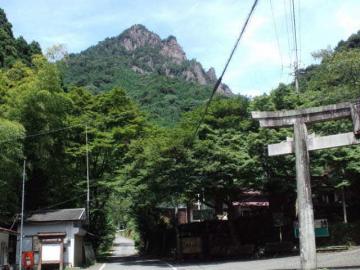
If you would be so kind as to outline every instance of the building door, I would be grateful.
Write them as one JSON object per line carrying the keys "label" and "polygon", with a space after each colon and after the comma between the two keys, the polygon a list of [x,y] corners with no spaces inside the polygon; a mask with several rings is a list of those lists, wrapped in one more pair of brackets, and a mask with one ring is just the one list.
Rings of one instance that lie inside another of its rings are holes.
{"label": "building door", "polygon": [[74,266],[78,267],[83,266],[84,262],[84,258],[83,253],[84,255],[83,246],[83,237],[81,236],[75,235],[75,239],[74,256]]}
{"label": "building door", "polygon": [[5,242],[1,242],[0,247],[0,266],[5,265],[7,263],[6,260],[6,255],[7,257],[6,250],[6,244]]}

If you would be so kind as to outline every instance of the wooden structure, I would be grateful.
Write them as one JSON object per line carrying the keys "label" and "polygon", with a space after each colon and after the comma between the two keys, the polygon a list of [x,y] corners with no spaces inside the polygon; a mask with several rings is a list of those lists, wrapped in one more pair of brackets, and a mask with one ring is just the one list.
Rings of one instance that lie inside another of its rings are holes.
{"label": "wooden structure", "polygon": [[[301,268],[304,270],[316,270],[316,249],[314,227],[314,218],[311,189],[309,167],[309,156],[308,151],[356,144],[360,144],[360,140],[356,137],[360,134],[360,102],[351,103],[346,102],[342,103],[312,108],[294,110],[265,112],[252,112],[252,117],[260,121],[260,127],[272,128],[293,126],[294,130],[294,139],[289,139],[285,142],[268,145],[268,150],[269,156],[283,155],[293,153],[296,155],[296,170],[297,192],[299,213],[300,247],[300,256]],[[309,136],[307,133],[306,124],[337,119],[345,118],[350,116],[353,121],[353,132],[321,137]]]}
{"label": "wooden structure", "polygon": [[40,260],[38,264],[38,270],[41,270],[44,265],[59,265],[59,270],[64,270],[64,238],[66,237],[66,233],[38,233],[38,237],[40,241],[40,257],[39,255]]}

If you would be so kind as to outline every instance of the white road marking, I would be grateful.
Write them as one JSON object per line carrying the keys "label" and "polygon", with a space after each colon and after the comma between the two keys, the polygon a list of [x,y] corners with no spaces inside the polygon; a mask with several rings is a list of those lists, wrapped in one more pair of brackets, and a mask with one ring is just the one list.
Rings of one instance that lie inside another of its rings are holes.
{"label": "white road marking", "polygon": [[106,264],[105,262],[99,269],[99,270],[103,270],[105,268]]}
{"label": "white road marking", "polygon": [[177,268],[169,263],[168,262],[164,262],[173,270],[177,270]]}

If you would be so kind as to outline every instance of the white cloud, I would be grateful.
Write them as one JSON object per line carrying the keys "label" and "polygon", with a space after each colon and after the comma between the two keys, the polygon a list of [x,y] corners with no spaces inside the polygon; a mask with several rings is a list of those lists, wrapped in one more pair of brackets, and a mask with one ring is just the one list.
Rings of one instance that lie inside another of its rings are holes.
{"label": "white cloud", "polygon": [[359,9],[354,9],[347,7],[341,7],[336,14],[336,21],[343,31],[345,36],[348,36],[353,33],[359,30],[360,30],[360,28]]}

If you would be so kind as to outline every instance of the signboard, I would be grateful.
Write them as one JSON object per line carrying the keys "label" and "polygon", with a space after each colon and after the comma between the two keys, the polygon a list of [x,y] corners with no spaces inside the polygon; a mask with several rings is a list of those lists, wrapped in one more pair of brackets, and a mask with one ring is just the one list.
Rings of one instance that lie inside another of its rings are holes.
{"label": "signboard", "polygon": [[37,235],[34,235],[33,237],[32,246],[32,250],[35,252],[39,252],[40,250],[40,248],[41,244],[39,239]]}
{"label": "signboard", "polygon": [[43,244],[42,247],[42,251],[41,255],[42,263],[53,263],[60,262],[61,258],[61,244],[57,243],[55,244]]}
{"label": "signboard", "polygon": [[[315,236],[318,237],[329,237],[329,232],[327,219],[316,219],[315,221],[314,219],[315,231]],[[300,237],[299,236],[299,226],[297,221],[295,222],[294,223],[294,233],[296,238]]]}
{"label": "signboard", "polygon": [[185,254],[198,254],[202,252],[202,247],[201,238],[199,237],[187,237],[181,239],[182,249],[182,253]]}

